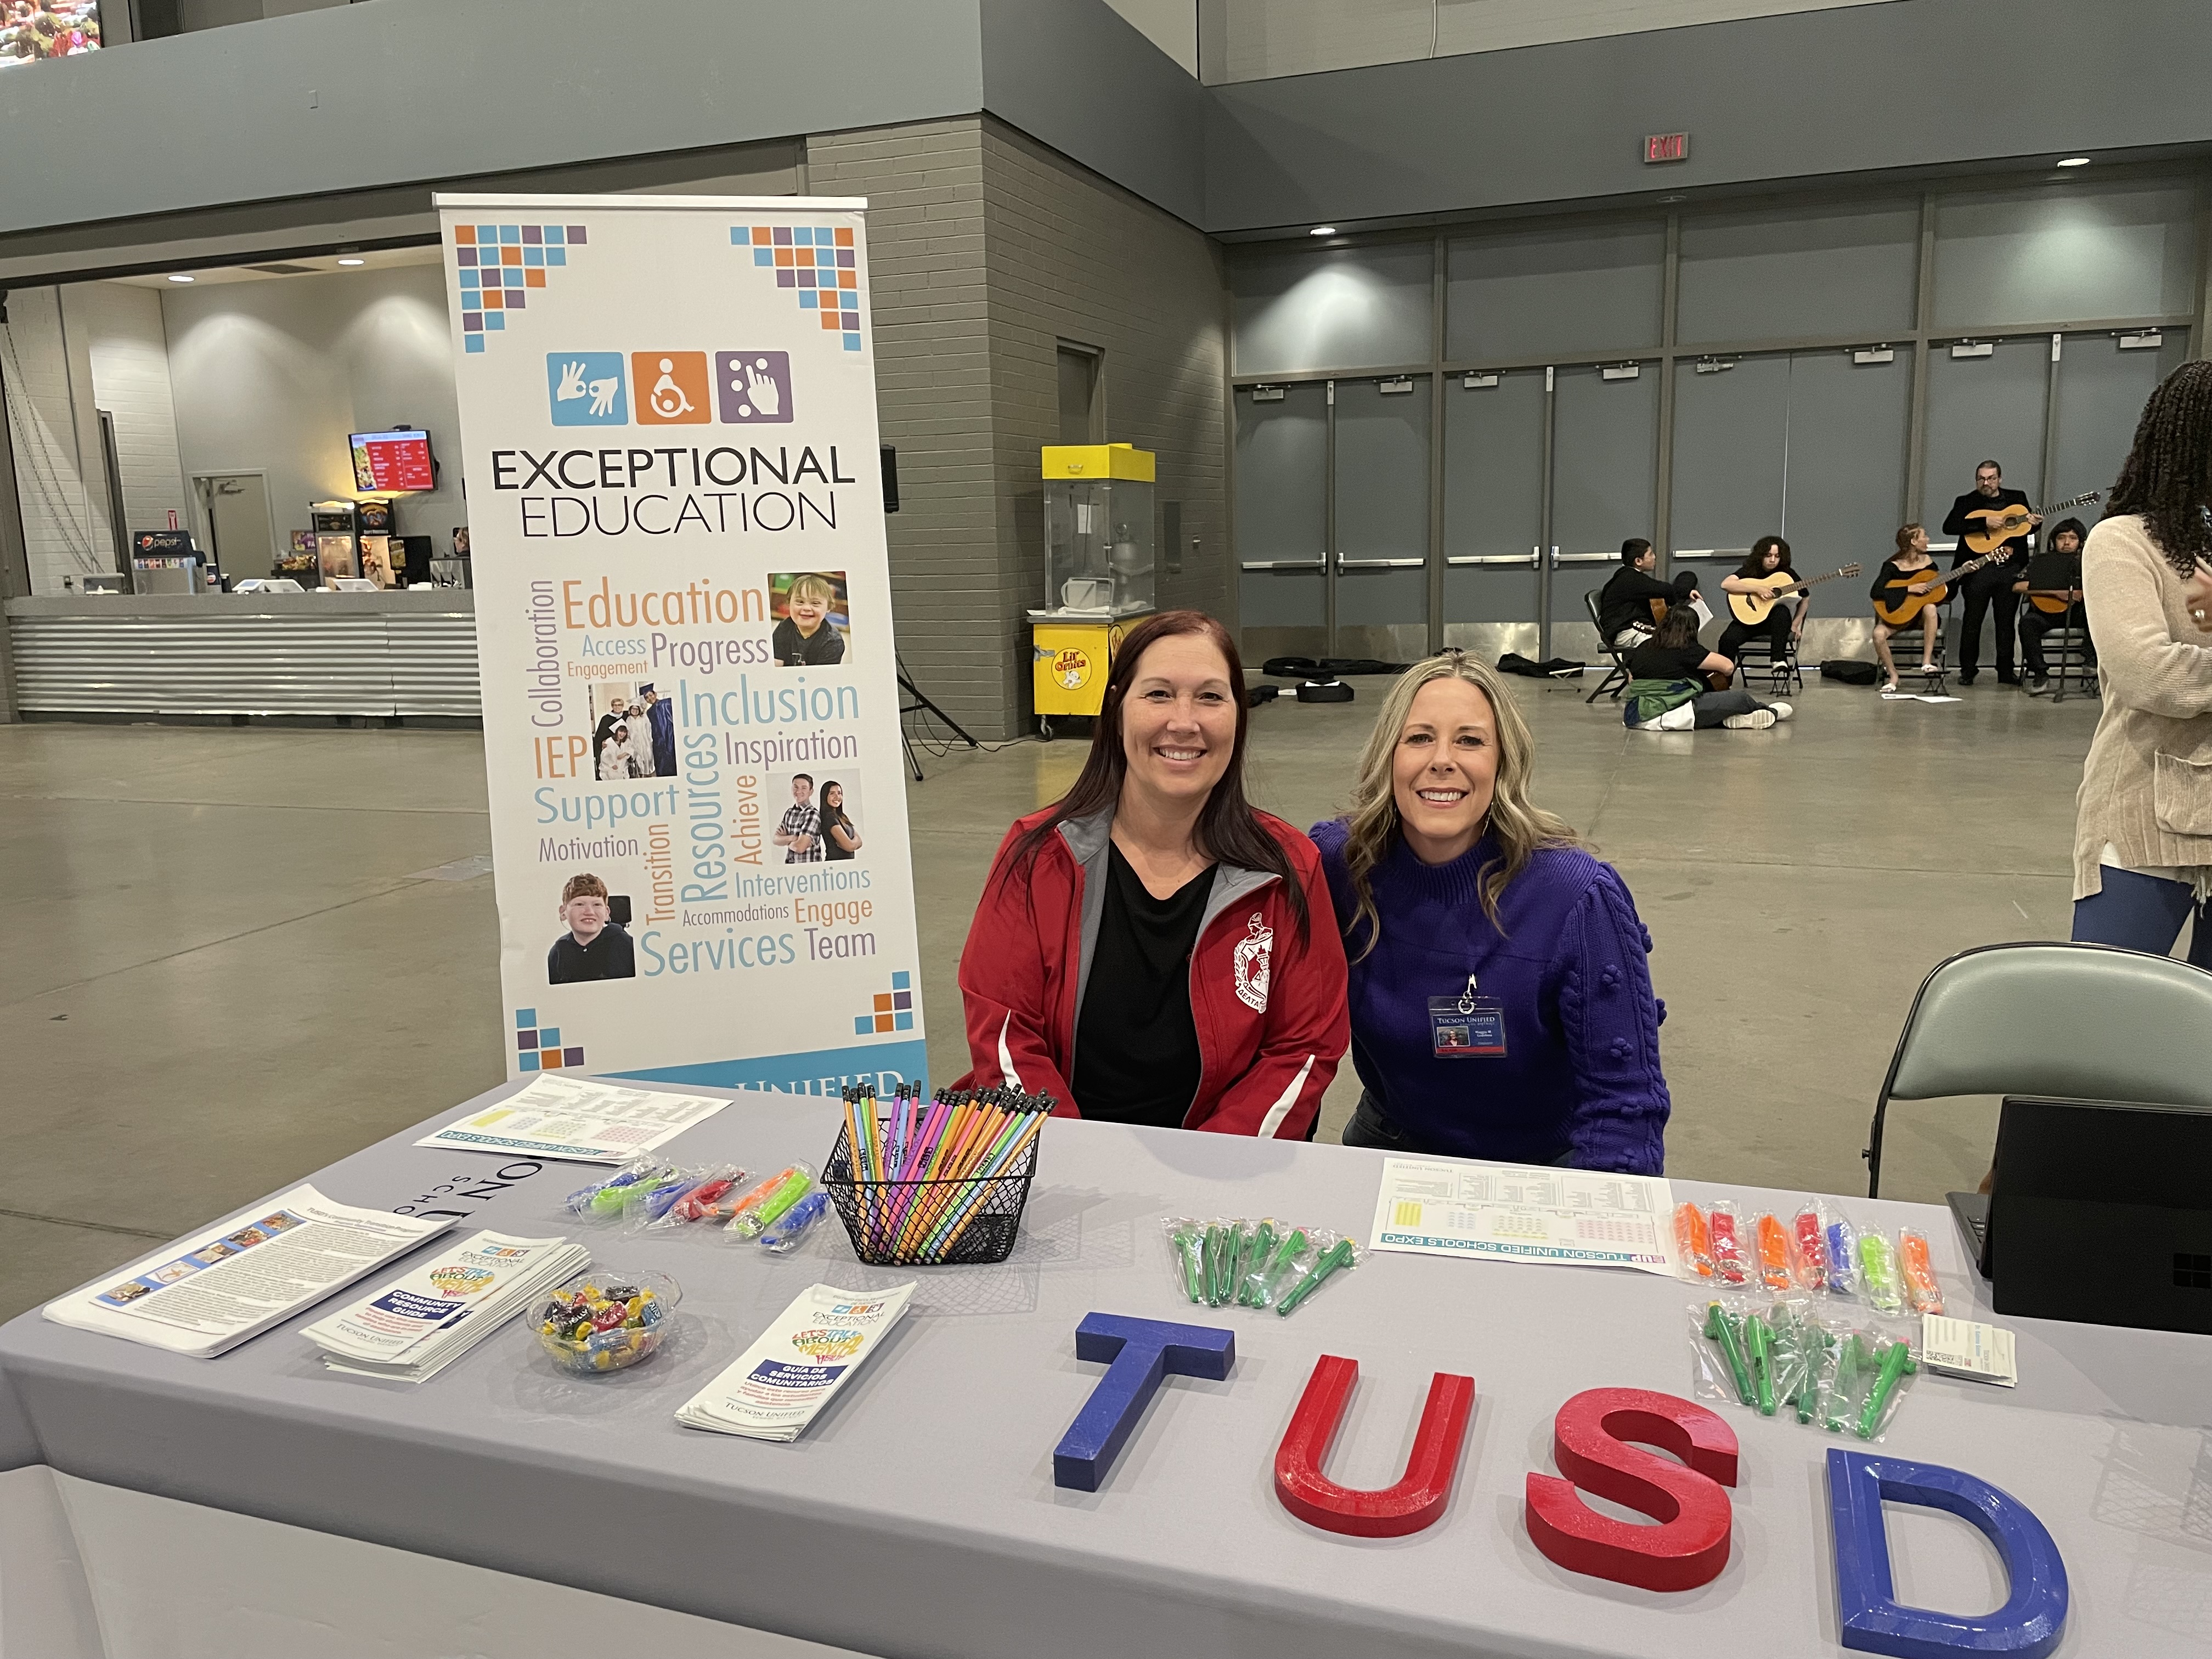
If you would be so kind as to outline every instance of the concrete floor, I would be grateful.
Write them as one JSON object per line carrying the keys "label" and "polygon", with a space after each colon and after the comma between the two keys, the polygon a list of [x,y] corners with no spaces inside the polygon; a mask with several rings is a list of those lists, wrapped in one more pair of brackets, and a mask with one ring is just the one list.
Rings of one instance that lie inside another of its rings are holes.
{"label": "concrete floor", "polygon": [[[480,741],[474,732],[40,725],[0,726],[0,848],[10,948],[0,955],[0,1045],[10,1057],[0,1204],[0,1317],[5,1317],[501,1079],[503,1045]],[[1798,699],[1799,720],[1763,733],[1632,734],[1571,688],[1527,682],[1521,693],[1540,747],[1536,792],[1623,872],[1657,943],[1653,975],[1670,1011],[1662,1053],[1674,1100],[1670,1172],[1787,1188],[1863,1192],[1859,1147],[1903,1015],[1923,975],[1945,955],[1978,943],[2067,935],[2074,791],[2098,705],[2035,701],[1984,681],[1951,706],[1882,702],[1871,690],[1814,687]],[[929,780],[909,791],[933,1073],[948,1079],[964,1067],[954,972],[976,891],[1006,822],[1060,793],[1082,764],[1083,744],[1067,740],[925,759]],[[1252,796],[1303,827],[1337,807],[1382,684],[1365,680],[1353,705],[1273,704],[1253,713]],[[1991,1101],[1901,1107],[1891,1129],[1885,1190],[1927,1200],[1979,1178],[1994,1132]],[[1322,1133],[1334,1139],[1358,1091],[1347,1063],[1328,1097]]]}

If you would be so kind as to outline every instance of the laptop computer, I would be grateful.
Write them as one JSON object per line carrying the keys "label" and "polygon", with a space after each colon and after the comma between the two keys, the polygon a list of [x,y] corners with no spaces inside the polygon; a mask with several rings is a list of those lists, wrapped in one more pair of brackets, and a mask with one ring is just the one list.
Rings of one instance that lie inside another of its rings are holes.
{"label": "laptop computer", "polygon": [[2212,1113],[2137,1104],[2008,1096],[2002,1103],[1991,1195],[1948,1194],[1949,1205],[1991,1286],[1991,1306],[2002,1314],[2212,1334],[2212,1186],[2203,1176],[2212,1166]]}

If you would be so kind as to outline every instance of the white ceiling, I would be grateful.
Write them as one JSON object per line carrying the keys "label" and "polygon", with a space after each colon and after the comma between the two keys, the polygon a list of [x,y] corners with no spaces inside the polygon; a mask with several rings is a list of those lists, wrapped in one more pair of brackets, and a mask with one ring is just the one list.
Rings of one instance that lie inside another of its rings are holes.
{"label": "white ceiling", "polygon": [[[246,264],[191,270],[193,285],[282,281],[298,275],[343,273],[355,270],[437,264],[441,253],[437,244],[392,249],[367,250],[343,257],[362,260],[361,266],[340,266],[338,253],[258,260]],[[172,283],[166,272],[111,279],[125,284],[161,289],[185,286]],[[269,267],[298,267],[294,270],[272,270]]]}

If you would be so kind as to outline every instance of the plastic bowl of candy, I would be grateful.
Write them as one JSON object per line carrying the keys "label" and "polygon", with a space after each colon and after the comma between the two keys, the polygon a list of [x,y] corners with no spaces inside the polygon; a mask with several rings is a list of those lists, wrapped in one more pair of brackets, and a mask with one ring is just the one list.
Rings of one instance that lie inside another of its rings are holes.
{"label": "plastic bowl of candy", "polygon": [[594,1267],[552,1293],[541,1307],[536,1320],[539,1344],[562,1370],[579,1375],[598,1375],[627,1369],[649,1358],[663,1344],[682,1291],[668,1275],[654,1273],[629,1273]]}

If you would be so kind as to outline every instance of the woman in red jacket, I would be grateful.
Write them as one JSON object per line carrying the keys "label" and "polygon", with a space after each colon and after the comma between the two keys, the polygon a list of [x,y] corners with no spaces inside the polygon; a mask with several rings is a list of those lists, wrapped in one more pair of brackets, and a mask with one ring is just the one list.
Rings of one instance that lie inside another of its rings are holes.
{"label": "woman in red jacket", "polygon": [[1085,770],[1059,804],[1017,821],[1000,848],[963,953],[959,975],[973,1068],[958,1087],[1013,1086],[1055,1097],[1061,1115],[1266,1137],[1310,1138],[1320,1100],[1348,1044],[1345,957],[1316,847],[1291,825],[1249,806],[1241,784],[1247,717],[1239,654],[1222,624],[1197,611],[1157,614],[1133,629],[1112,665]]}

